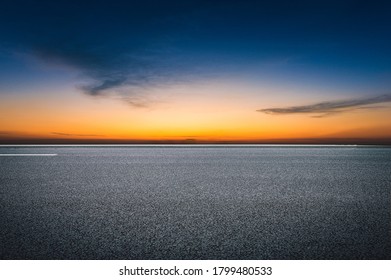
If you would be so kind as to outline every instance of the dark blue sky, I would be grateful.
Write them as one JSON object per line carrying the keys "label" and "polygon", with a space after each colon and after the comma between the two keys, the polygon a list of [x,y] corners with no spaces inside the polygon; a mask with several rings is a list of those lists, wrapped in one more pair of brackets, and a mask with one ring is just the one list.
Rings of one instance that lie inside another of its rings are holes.
{"label": "dark blue sky", "polygon": [[[362,77],[369,82],[377,82],[386,87],[391,71],[391,5],[384,1],[196,1],[147,1],[2,1],[0,15],[0,40],[2,53],[28,53],[42,61],[54,64],[62,64],[76,68],[93,81],[85,86],[85,91],[93,95],[126,84],[137,84],[154,83],[158,81],[219,74],[226,71],[257,71],[259,66],[285,64],[277,70],[271,67],[270,72],[287,79],[294,79],[298,73],[308,73],[310,78],[314,72],[326,77],[335,77],[336,82],[343,75],[347,82]],[[8,72],[6,65],[0,68],[0,73]]]}

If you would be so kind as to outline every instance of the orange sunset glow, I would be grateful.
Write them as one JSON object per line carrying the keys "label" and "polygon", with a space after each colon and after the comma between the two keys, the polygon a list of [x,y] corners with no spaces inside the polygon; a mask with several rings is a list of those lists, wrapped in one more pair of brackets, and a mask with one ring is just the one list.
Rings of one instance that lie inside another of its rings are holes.
{"label": "orange sunset glow", "polygon": [[1,116],[0,123],[2,130],[1,138],[3,142],[27,139],[76,143],[82,141],[124,143],[156,141],[165,142],[190,142],[197,143],[232,142],[269,143],[278,142],[289,143],[314,141],[322,143],[344,141],[367,141],[368,143],[390,139],[391,135],[391,121],[389,117],[391,110],[389,106],[378,108],[358,109],[322,117],[319,113],[307,114],[277,115],[261,113],[256,110],[260,107],[284,106],[284,101],[277,93],[275,100],[252,94],[258,89],[252,89],[248,94],[241,92],[235,86],[227,87],[220,84],[203,84],[205,85],[175,86],[163,88],[154,93],[155,100],[144,106],[132,106],[114,96],[107,98],[95,99],[75,91],[64,92],[60,95],[45,93],[23,98],[5,96],[0,105]]}

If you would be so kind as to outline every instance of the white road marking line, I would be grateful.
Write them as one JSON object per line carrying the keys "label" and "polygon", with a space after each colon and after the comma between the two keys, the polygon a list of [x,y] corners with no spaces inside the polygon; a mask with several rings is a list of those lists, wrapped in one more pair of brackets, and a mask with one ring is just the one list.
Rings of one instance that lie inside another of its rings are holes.
{"label": "white road marking line", "polygon": [[0,154],[0,157],[9,157],[22,156],[26,157],[31,156],[41,156],[45,157],[50,156],[48,157],[52,156],[56,156],[59,154]]}

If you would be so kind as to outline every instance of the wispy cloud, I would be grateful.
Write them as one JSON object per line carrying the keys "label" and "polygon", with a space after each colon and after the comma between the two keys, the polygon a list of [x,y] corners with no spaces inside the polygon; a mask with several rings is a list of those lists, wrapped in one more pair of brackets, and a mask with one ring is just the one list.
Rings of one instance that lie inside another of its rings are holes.
{"label": "wispy cloud", "polygon": [[93,96],[101,95],[105,90],[109,90],[117,87],[121,87],[126,82],[126,78],[124,77],[107,77],[95,83],[81,86],[79,87],[86,93]]}
{"label": "wispy cloud", "polygon": [[336,101],[332,101],[310,104],[309,105],[271,108],[259,109],[258,112],[274,115],[302,114],[321,114],[312,117],[319,118],[326,117],[332,115],[349,111],[360,109],[370,109],[379,106],[368,106],[366,105],[379,104],[389,102],[391,102],[391,94],[378,95],[380,96],[352,99]]}
{"label": "wispy cloud", "polygon": [[64,65],[72,68],[78,71],[82,76],[89,81],[78,87],[85,93],[92,96],[105,95],[108,91],[130,85],[133,86],[144,86],[153,82],[163,75],[161,58],[156,56],[152,53],[148,55],[130,51],[120,51],[116,52],[104,47],[95,49],[90,46],[81,47],[79,46],[75,47],[61,46],[53,47],[39,47],[35,49],[33,54],[39,59],[47,63],[61,66]]}
{"label": "wispy cloud", "polygon": [[67,67],[79,74],[81,81],[77,88],[87,95],[94,97],[109,97],[120,100],[133,107],[143,108],[148,107],[155,102],[148,97],[148,89],[175,84],[179,84],[208,75],[205,70],[202,74],[197,73],[198,68],[189,64],[193,63],[189,57],[179,55],[173,51],[163,47],[160,49],[147,48],[143,50],[131,50],[133,49],[120,50],[116,52],[111,50],[110,46],[106,47],[95,48],[88,45],[83,47],[77,46],[39,47],[34,49],[33,56],[46,64],[61,67]]}
{"label": "wispy cloud", "polygon": [[105,135],[93,134],[75,134],[69,133],[55,132],[51,132],[51,134],[56,135],[63,136],[67,136],[68,138],[68,136],[72,137],[76,136],[81,137],[102,137]]}

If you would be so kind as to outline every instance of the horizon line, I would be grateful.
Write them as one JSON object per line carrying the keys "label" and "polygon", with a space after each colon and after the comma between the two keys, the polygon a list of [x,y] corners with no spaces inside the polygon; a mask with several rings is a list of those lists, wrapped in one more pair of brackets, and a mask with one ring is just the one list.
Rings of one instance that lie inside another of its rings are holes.
{"label": "horizon line", "polygon": [[205,144],[199,143],[201,144],[173,144],[167,143],[169,144],[0,144],[0,147],[55,147],[74,146],[97,147],[119,146],[122,147],[148,147],[152,146],[157,147],[171,147],[178,146],[176,147],[213,146],[225,146],[246,147],[250,146],[257,147],[274,147],[287,146],[298,147],[296,146],[305,147],[347,147],[370,146],[391,146],[387,145],[378,144],[374,145],[362,144],[239,144],[232,143],[230,144],[211,144],[209,143]]}

